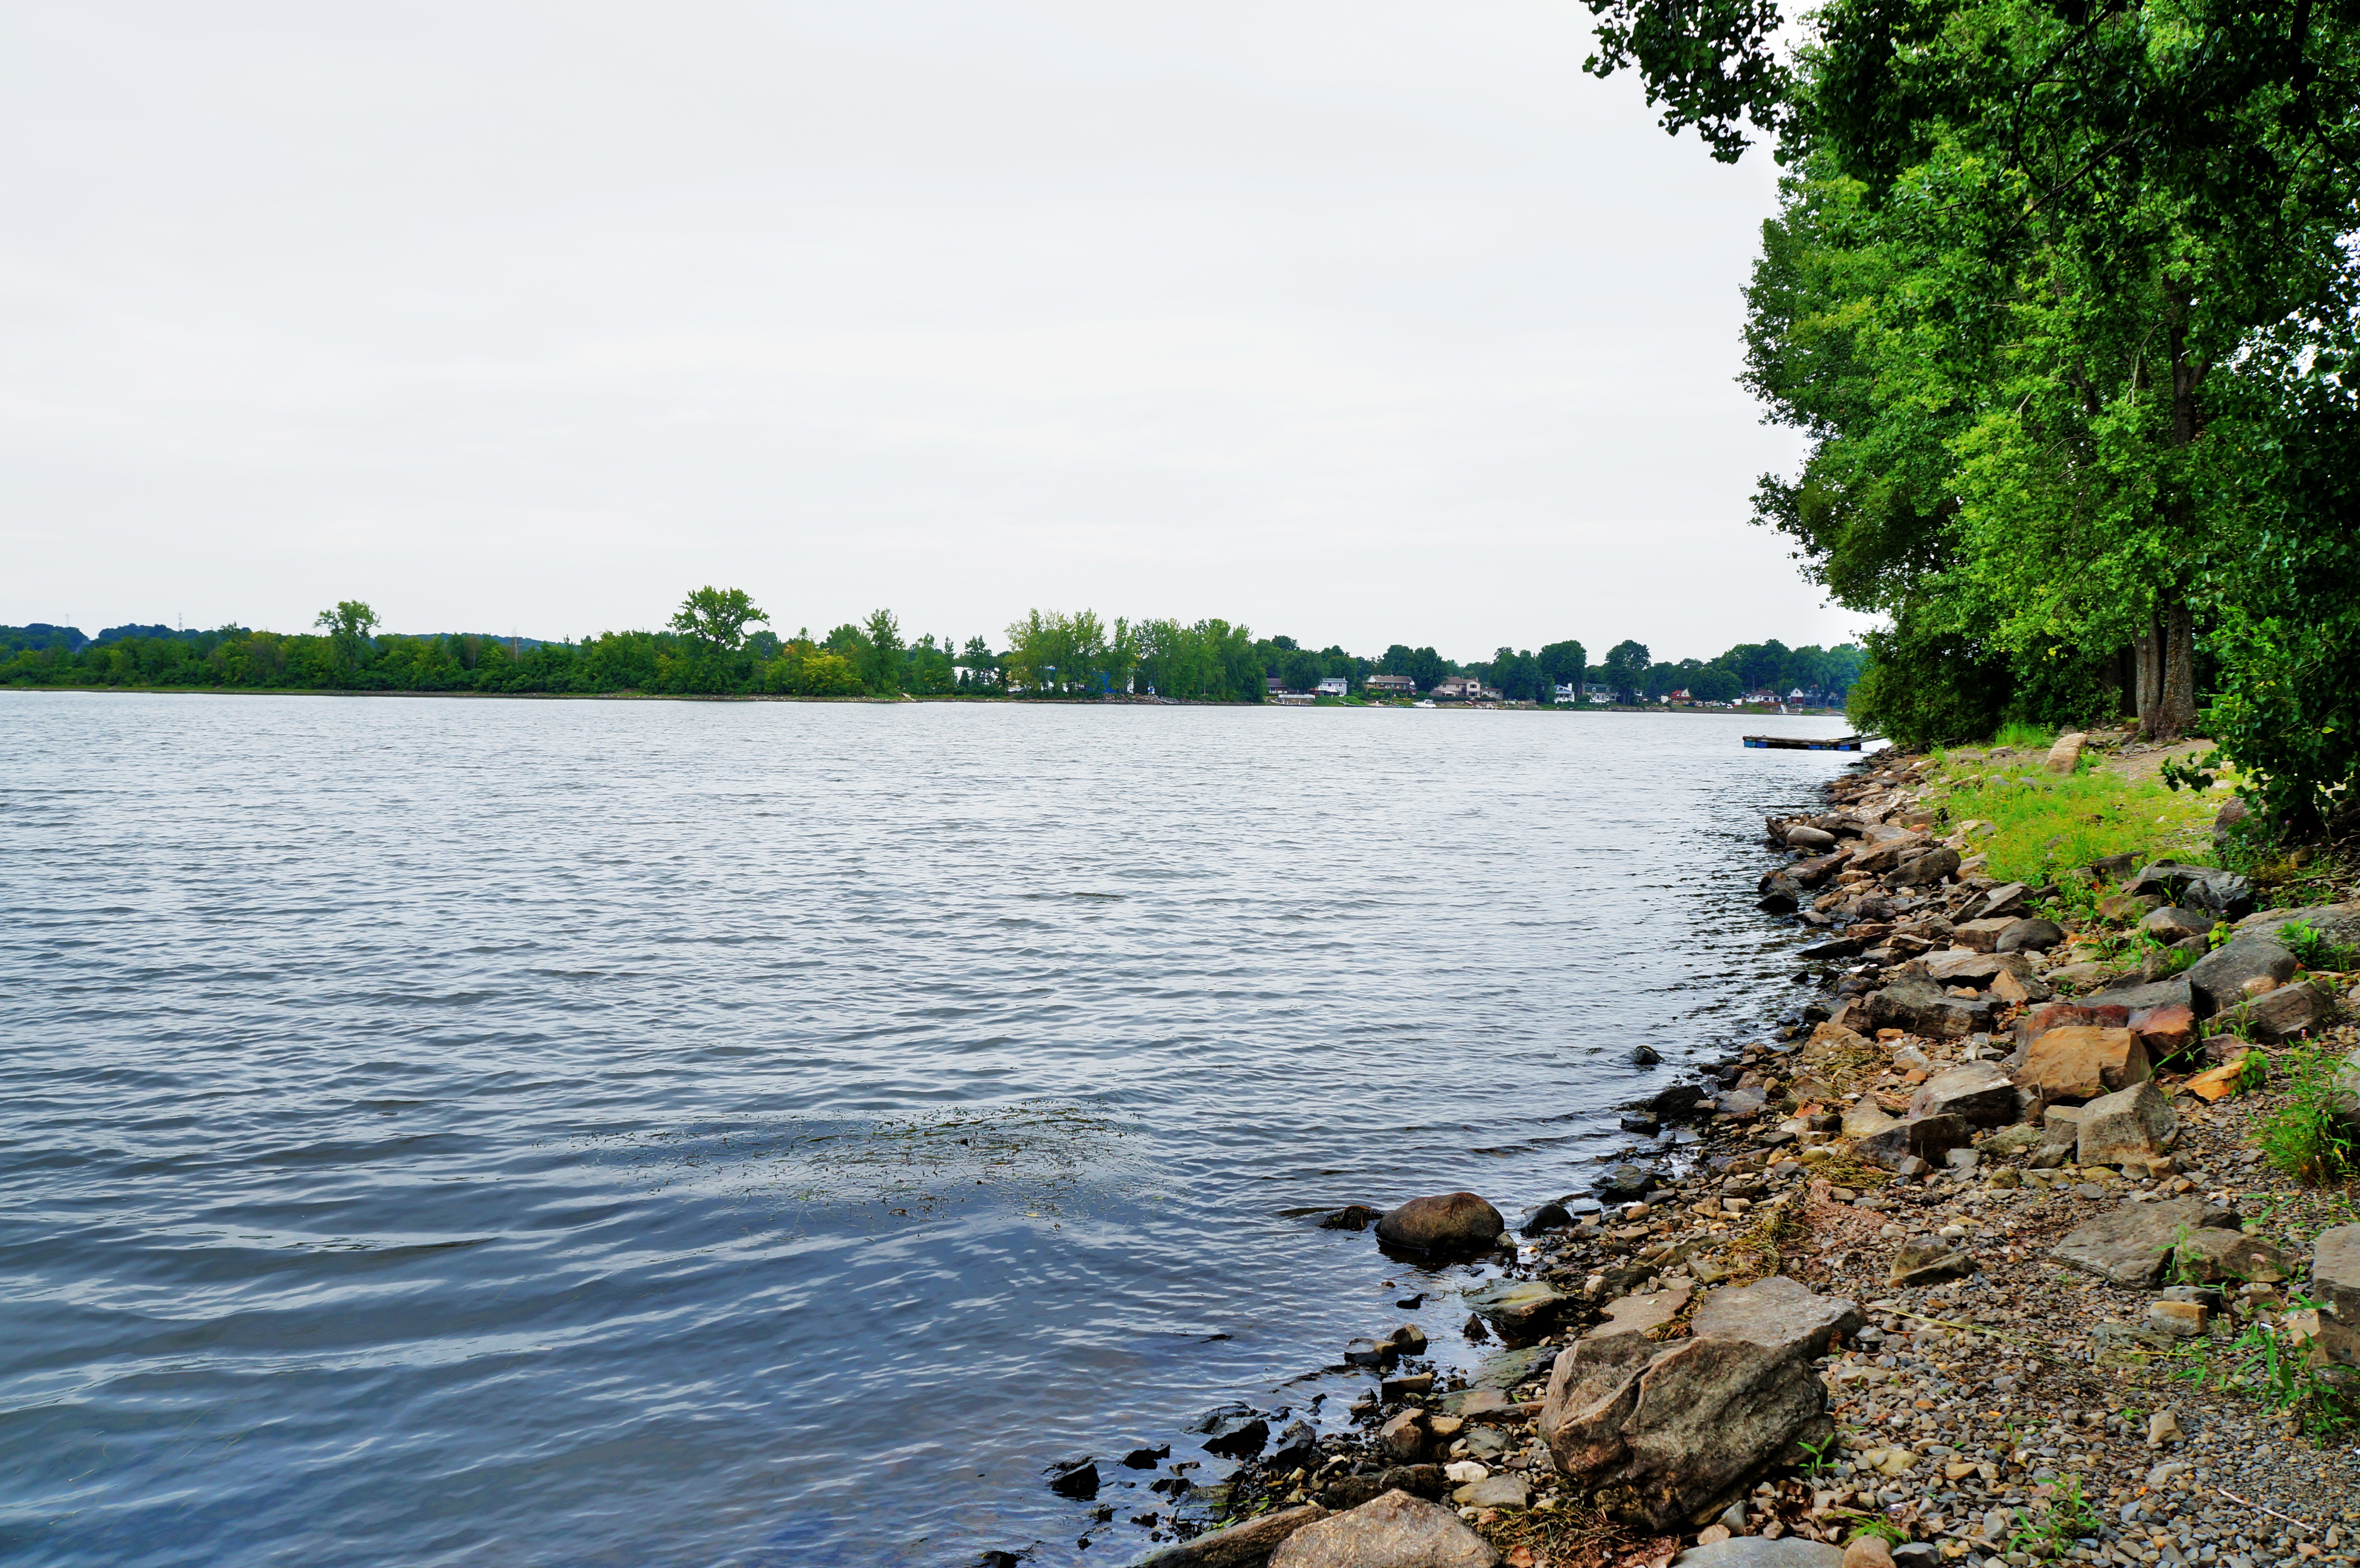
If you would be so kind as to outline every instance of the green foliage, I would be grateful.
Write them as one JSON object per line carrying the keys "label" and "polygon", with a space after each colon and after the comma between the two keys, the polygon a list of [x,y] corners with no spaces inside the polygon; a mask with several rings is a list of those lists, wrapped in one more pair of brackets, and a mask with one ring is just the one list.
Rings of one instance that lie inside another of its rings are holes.
{"label": "green foliage", "polygon": [[2020,749],[2046,749],[2053,745],[2056,738],[2055,731],[2018,721],[2012,721],[2002,725],[1992,740],[1995,746]]}
{"label": "green foliage", "polygon": [[[2118,854],[2194,856],[2204,839],[2204,803],[2172,794],[2151,781],[2134,782],[2111,771],[2089,770],[2057,778],[2041,773],[2036,761],[2016,762],[1981,775],[1972,770],[1979,766],[1954,752],[1946,764],[1956,787],[1942,800],[1942,810],[1951,821],[1984,820],[1997,824],[1994,833],[1974,842],[1987,855],[1990,875],[2034,883],[2054,880],[2060,868],[2081,866]],[[2079,886],[2071,889],[2087,898],[2095,890]],[[2020,776],[2040,780],[2029,787],[2016,781]]]}
{"label": "green foliage", "polygon": [[[2226,1346],[2199,1343],[2184,1353],[2186,1362],[2172,1374],[2182,1382],[2256,1399],[2274,1410],[2292,1415],[2304,1433],[2322,1445],[2339,1441],[2360,1425],[2360,1393],[2319,1365],[2312,1352],[2289,1339],[2282,1325],[2260,1321],[2249,1322]],[[2317,1308],[2317,1303],[2299,1297],[2292,1304],[2297,1311]]]}
{"label": "green foliage", "polygon": [[2258,1130],[2257,1140],[2269,1164],[2311,1184],[2327,1184],[2360,1172],[2360,1152],[2344,1118],[2360,1092],[2360,1084],[2344,1081],[2345,1058],[2329,1043],[2313,1041],[2298,1045],[2282,1054],[2278,1062],[2286,1078],[2287,1102],[2270,1114]]}
{"label": "green foliage", "polygon": [[2308,970],[2343,972],[2360,966],[2360,955],[2350,946],[2335,943],[2302,919],[2281,923],[2275,933],[2278,942],[2293,953],[2302,967]]}
{"label": "green foliage", "polygon": [[2024,1509],[2014,1510],[2010,1546],[2013,1551],[2046,1556],[2058,1555],[2069,1548],[2076,1539],[2096,1535],[2103,1521],[2081,1494],[2081,1477],[2068,1475],[2037,1523]]}

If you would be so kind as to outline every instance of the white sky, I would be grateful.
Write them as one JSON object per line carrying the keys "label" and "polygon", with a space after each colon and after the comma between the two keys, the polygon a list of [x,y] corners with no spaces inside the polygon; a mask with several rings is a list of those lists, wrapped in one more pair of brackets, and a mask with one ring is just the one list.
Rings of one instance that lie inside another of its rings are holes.
{"label": "white sky", "polygon": [[1734,169],[1658,131],[1633,82],[1584,77],[1588,15],[1570,0],[721,3],[75,4],[11,6],[0,59],[0,622],[303,625],[334,598],[366,598],[392,628],[565,635],[659,624],[689,586],[742,584],[789,630],[894,607],[909,633],[991,636],[1029,606],[1229,619],[1365,652],[1402,640],[1461,659],[1578,636],[1598,655],[1631,635],[1673,659],[1759,638],[1839,641],[1861,618],[1820,608],[1776,537],[1746,523],[1754,475],[1799,454],[1736,387],[1743,287],[1775,170],[1760,152]]}

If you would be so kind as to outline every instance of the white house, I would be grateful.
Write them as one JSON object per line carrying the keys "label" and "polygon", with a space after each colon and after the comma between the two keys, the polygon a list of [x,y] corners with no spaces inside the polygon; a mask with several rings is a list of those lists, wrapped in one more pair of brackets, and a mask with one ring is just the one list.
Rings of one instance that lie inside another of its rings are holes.
{"label": "white house", "polygon": [[1338,676],[1324,678],[1315,686],[1315,695],[1322,697],[1330,696],[1341,698],[1349,694],[1349,681],[1347,678]]}

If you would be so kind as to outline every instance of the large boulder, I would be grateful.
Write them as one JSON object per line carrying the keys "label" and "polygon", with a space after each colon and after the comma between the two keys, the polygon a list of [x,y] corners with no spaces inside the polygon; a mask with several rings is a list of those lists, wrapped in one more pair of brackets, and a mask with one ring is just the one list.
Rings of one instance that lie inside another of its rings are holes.
{"label": "large boulder", "polygon": [[1595,1330],[1558,1356],[1540,1418],[1540,1432],[1559,1470],[1612,1516],[1655,1530],[1683,1527],[1705,1504],[1721,1501],[1802,1436],[1827,1432],[1826,1389],[1811,1363],[1827,1352],[1831,1336],[1856,1330],[1863,1323],[1852,1301],[1819,1296],[1781,1275],[1712,1294],[1695,1311],[1688,1336],[1659,1343],[1631,1328]]}
{"label": "large boulder", "polygon": [[1301,1529],[1329,1517],[1328,1510],[1315,1502],[1261,1516],[1228,1529],[1214,1531],[1154,1552],[1141,1561],[1137,1568],[1262,1568],[1277,1547]]}
{"label": "large boulder", "polygon": [[2176,1130],[2177,1116],[2168,1098],[2150,1080],[2092,1101],[2081,1107],[2075,1160],[2082,1166],[2113,1165],[2146,1160],[2168,1148]]}
{"label": "large boulder", "polygon": [[2238,936],[2192,964],[2184,974],[2199,1017],[2210,1017],[2234,1007],[2245,1000],[2247,983],[2266,977],[2272,985],[2282,985],[2292,977],[2298,965],[2295,955],[2268,933],[2256,932]]}
{"label": "large boulder", "polygon": [[1499,1568],[1500,1554],[1448,1509],[1396,1489],[1349,1511],[1310,1522],[1293,1531],[1269,1558],[1269,1568]]}
{"label": "large boulder", "polygon": [[2086,1101],[2148,1080],[2152,1069],[2140,1038],[2127,1028],[2070,1026],[2049,1029],[2032,1040],[2013,1079],[2043,1104]]}
{"label": "large boulder", "polygon": [[1833,848],[1837,842],[1836,834],[1806,823],[1789,825],[1784,832],[1784,842],[1791,848],[1817,853]]}
{"label": "large boulder", "polygon": [[1957,1038],[1991,1029],[1994,1005],[1987,997],[1962,998],[1950,996],[1941,986],[1924,979],[1903,979],[1868,996],[1868,1014],[1873,1028],[1896,1028],[1928,1038]]}
{"label": "large boulder", "polygon": [[2238,1227],[2237,1214],[2193,1197],[2149,1203],[2128,1203],[2067,1233],[2050,1255],[2060,1263],[2127,1288],[2153,1288],[2162,1277],[2176,1248],[2198,1229]]}
{"label": "large boulder", "polygon": [[2005,1070],[1994,1062],[1965,1062],[1936,1073],[1917,1090],[1908,1107],[1913,1117],[1954,1115],[1975,1127],[1999,1127],[2017,1120],[2019,1110],[2016,1085]]}
{"label": "large boulder", "polygon": [[1407,1251],[1437,1254],[1474,1252],[1490,1247],[1506,1228],[1504,1219],[1493,1206],[1477,1194],[1464,1191],[1414,1199],[1381,1216],[1375,1226],[1379,1240]]}
{"label": "large boulder", "polygon": [[2077,769],[2088,739],[2085,732],[2069,732],[2060,735],[2050,747],[2044,760],[2044,770],[2050,774],[2070,775]]}

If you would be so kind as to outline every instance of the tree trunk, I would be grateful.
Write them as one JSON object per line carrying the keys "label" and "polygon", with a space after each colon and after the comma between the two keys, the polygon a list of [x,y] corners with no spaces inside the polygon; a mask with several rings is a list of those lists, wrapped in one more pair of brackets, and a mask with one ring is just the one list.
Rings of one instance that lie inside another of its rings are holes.
{"label": "tree trunk", "polygon": [[2164,649],[2154,619],[2149,616],[2134,641],[2135,670],[2134,698],[2141,735],[2152,735],[2161,708],[2162,689],[2161,656]]}
{"label": "tree trunk", "polygon": [[2196,720],[2192,614],[2184,601],[2174,601],[2166,607],[2162,619],[2162,669],[2159,707],[2154,732],[2162,738],[2178,739],[2192,727]]}

